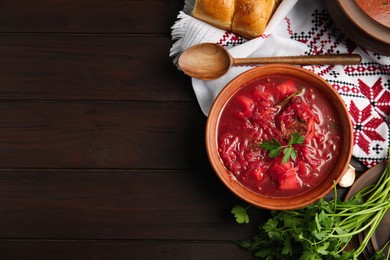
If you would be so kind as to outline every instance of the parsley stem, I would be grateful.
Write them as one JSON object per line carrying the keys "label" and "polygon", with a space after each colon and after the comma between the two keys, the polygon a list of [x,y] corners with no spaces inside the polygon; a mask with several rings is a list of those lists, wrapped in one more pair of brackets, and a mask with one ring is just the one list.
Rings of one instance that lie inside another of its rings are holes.
{"label": "parsley stem", "polygon": [[334,203],[334,211],[335,213],[338,205],[337,200],[338,202],[338,194],[337,192],[336,185],[334,185],[334,201],[333,199]]}
{"label": "parsley stem", "polygon": [[330,234],[329,237],[338,238],[343,238],[348,237],[359,234],[359,233],[363,231],[367,228],[376,221],[374,220],[376,219],[371,219],[367,224],[360,228],[356,230],[355,230],[352,232],[344,234],[340,234],[334,235],[335,234]]}
{"label": "parsley stem", "polygon": [[356,209],[351,212],[350,208],[348,208],[338,213],[330,213],[327,215],[334,217],[341,216],[339,217],[343,216],[354,217],[350,215],[352,212],[355,216],[358,215],[363,215],[380,210],[385,206],[389,204],[389,202],[383,202],[380,204],[373,204],[376,205],[372,207],[368,207],[364,205],[353,205],[357,208],[365,208],[358,211],[356,211]]}
{"label": "parsley stem", "polygon": [[367,233],[365,237],[358,248],[356,249],[355,253],[358,255],[360,255],[364,250],[369,241],[386,213],[388,209],[383,209],[380,213],[380,214],[375,217],[377,218],[374,218],[374,222],[373,224]]}

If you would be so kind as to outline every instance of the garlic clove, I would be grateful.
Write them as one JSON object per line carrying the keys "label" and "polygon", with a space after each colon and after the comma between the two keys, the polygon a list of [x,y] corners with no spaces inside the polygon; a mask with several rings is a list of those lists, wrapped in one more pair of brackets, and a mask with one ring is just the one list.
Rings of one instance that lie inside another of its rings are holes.
{"label": "garlic clove", "polygon": [[356,175],[356,172],[354,167],[350,165],[348,165],[348,168],[343,175],[339,182],[339,185],[342,187],[346,188],[352,186],[353,182],[354,183]]}

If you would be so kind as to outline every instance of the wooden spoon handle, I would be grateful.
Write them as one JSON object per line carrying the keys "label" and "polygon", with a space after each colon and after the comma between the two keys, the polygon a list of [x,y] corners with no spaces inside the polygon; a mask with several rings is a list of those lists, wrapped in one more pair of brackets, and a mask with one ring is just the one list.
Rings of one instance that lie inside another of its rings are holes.
{"label": "wooden spoon handle", "polygon": [[250,58],[234,58],[234,66],[241,65],[250,65],[261,64],[280,63],[286,64],[305,65],[336,65],[359,64],[361,61],[361,56],[356,54],[339,54],[335,55],[322,55],[300,56],[286,56],[272,57]]}

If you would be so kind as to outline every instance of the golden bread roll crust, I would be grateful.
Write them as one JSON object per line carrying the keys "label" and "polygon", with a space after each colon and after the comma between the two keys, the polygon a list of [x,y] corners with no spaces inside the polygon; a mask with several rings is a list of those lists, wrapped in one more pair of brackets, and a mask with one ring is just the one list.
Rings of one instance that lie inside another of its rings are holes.
{"label": "golden bread roll crust", "polygon": [[253,38],[259,35],[264,31],[269,15],[269,8],[266,0],[236,0],[235,11],[233,18],[232,27],[232,31],[246,38]]}
{"label": "golden bread roll crust", "polygon": [[262,34],[264,31],[268,22],[279,4],[283,0],[196,0],[195,6],[192,13],[194,17],[204,21],[218,28],[233,32],[248,39],[254,38]]}
{"label": "golden bread roll crust", "polygon": [[232,21],[234,12],[235,4],[235,0],[197,0],[194,7],[192,14],[194,17],[204,21],[216,27],[226,30],[231,31],[232,27]]}

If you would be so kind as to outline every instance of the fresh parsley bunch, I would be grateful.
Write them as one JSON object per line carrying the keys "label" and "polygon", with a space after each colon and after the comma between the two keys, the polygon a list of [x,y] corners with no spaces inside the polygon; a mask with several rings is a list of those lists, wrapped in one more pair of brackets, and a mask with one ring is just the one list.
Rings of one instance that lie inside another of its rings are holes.
{"label": "fresh parsley bunch", "polygon": [[[390,160],[388,160],[386,168],[376,185],[371,185],[360,191],[347,201],[340,201],[335,190],[335,199],[328,201],[321,199],[316,203],[297,210],[272,211],[272,216],[263,226],[259,227],[259,234],[247,240],[236,242],[259,258],[270,260],[275,259],[279,260],[288,259],[313,260],[320,259],[356,259],[362,253],[390,206]],[[348,251],[347,246],[351,238],[366,230],[365,237],[358,248]],[[250,222],[244,207],[236,206],[232,211],[237,221]],[[373,259],[389,259],[389,254],[385,255],[383,249],[376,253]],[[390,246],[388,241],[385,247]]]}

